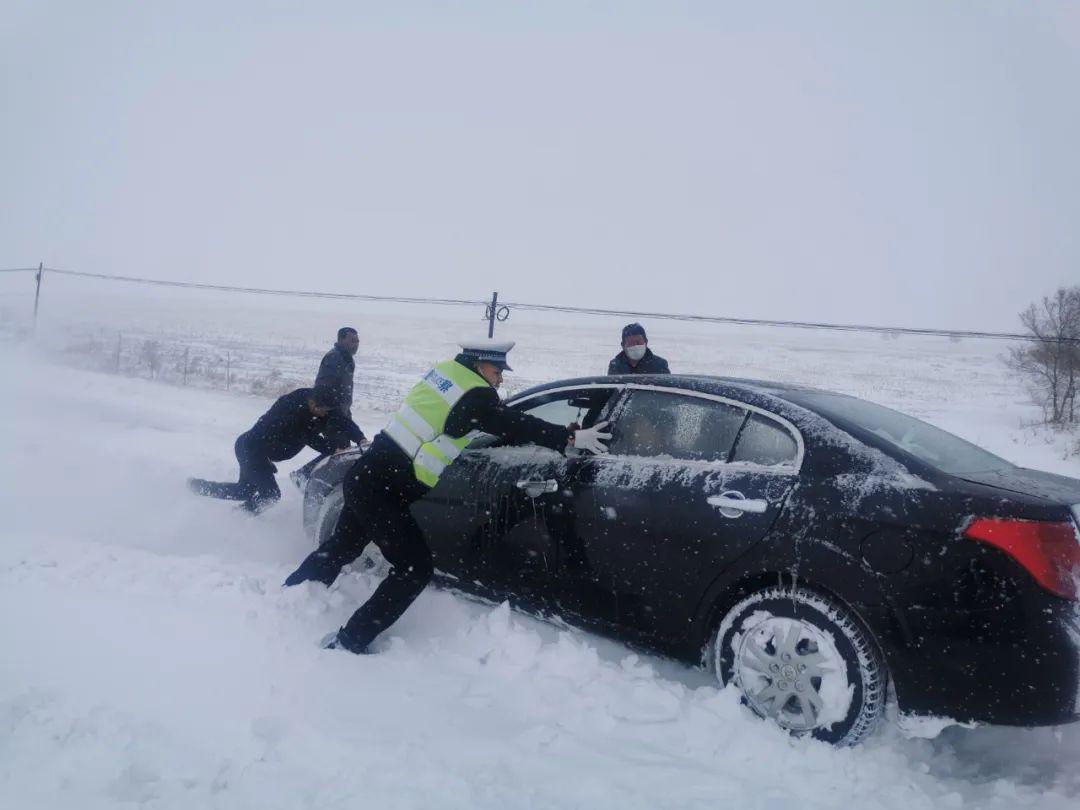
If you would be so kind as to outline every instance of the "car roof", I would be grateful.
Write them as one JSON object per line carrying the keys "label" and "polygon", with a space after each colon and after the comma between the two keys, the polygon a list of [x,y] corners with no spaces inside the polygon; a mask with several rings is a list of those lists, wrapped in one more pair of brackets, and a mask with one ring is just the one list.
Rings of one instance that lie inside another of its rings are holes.
{"label": "car roof", "polygon": [[721,395],[730,395],[734,389],[751,394],[770,396],[797,404],[795,395],[799,393],[835,393],[822,389],[781,382],[711,375],[671,374],[632,374],[628,375],[600,375],[559,380],[530,388],[515,395],[514,399],[548,390],[576,386],[592,386],[607,383],[618,385],[623,384],[653,385]]}
{"label": "car roof", "polygon": [[710,375],[641,375],[601,375],[560,380],[531,388],[512,397],[509,402],[541,394],[545,391],[581,387],[632,385],[653,386],[721,397],[759,408],[789,421],[801,432],[807,458],[814,465],[835,463],[844,470],[882,470],[882,463],[897,464],[894,449],[864,438],[857,438],[821,410],[821,405],[814,401],[818,396],[852,398],[848,395],[812,387],[778,382]]}

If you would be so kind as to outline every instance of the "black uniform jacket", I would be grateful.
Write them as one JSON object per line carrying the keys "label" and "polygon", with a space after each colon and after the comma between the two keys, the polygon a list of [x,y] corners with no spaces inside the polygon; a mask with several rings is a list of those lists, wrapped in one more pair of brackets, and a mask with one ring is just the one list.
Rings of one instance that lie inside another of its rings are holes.
{"label": "black uniform jacket", "polygon": [[351,420],[336,412],[319,418],[310,409],[307,401],[313,397],[313,388],[301,388],[280,397],[243,437],[249,449],[273,461],[291,459],[307,445],[323,455],[333,453],[335,448],[327,439],[320,435],[328,426],[337,425],[344,427],[343,420],[351,424]]}
{"label": "black uniform jacket", "polygon": [[515,445],[532,443],[559,451],[564,450],[570,438],[570,428],[556,425],[507,407],[501,401],[494,387],[471,389],[455,404],[448,417],[444,429],[447,434],[453,437],[459,437],[474,430],[479,430],[502,438]]}
{"label": "black uniform jacket", "polygon": [[668,363],[665,359],[653,353],[650,349],[646,349],[645,356],[633,367],[624,351],[615,356],[609,363],[608,375],[631,374],[670,374]]}
{"label": "black uniform jacket", "polygon": [[346,415],[350,414],[353,397],[355,362],[353,356],[336,344],[321,360],[314,387],[330,391],[334,399],[334,405]]}

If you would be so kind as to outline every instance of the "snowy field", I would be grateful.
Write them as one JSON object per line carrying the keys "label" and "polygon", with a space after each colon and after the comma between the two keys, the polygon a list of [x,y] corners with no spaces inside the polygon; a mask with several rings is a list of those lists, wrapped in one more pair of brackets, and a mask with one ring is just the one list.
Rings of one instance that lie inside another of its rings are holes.
{"label": "snowy field", "polygon": [[[368,658],[318,649],[316,641],[341,623],[376,584],[360,574],[345,575],[330,591],[318,585],[285,590],[279,584],[310,548],[300,526],[300,498],[284,476],[312,454],[279,465],[284,500],[259,517],[185,493],[184,477],[228,478],[235,473],[231,442],[268,407],[269,398],[210,386],[110,373],[107,352],[85,348],[87,334],[236,351],[253,376],[264,366],[279,381],[305,382],[343,322],[361,331],[356,380],[357,420],[371,434],[426,365],[452,352],[454,338],[482,330],[479,310],[431,310],[189,295],[105,300],[59,279],[45,297],[36,339],[25,338],[25,299],[3,298],[0,353],[0,709],[0,807],[9,808],[551,808],[1015,808],[1076,808],[1080,803],[1080,729],[947,729],[935,739],[906,739],[891,724],[858,749],[836,750],[810,740],[792,740],[748,714],[732,691],[717,691],[706,674],[630,651],[617,643],[429,588]],[[649,322],[651,344],[676,370],[805,382],[859,395],[911,412],[1024,465],[1080,477],[1080,458],[1067,456],[1069,440],[1028,426],[1039,416],[1001,362],[1002,343],[711,327]],[[553,378],[603,372],[624,319],[570,319],[516,312],[501,329],[517,341],[511,390]]]}

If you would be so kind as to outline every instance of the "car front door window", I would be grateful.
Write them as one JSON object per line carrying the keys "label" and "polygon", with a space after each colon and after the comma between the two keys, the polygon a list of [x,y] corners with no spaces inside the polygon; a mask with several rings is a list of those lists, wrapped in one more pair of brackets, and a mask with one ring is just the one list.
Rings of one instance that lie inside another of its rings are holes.
{"label": "car front door window", "polygon": [[611,400],[616,388],[589,388],[571,391],[554,392],[537,396],[517,405],[523,412],[553,424],[565,427],[573,425],[580,427],[590,427],[595,423]]}
{"label": "car front door window", "polygon": [[[611,401],[613,394],[619,389],[598,387],[567,391],[549,392],[518,402],[510,403],[510,407],[550,423],[564,427],[575,425],[579,427],[588,427],[595,423]],[[502,439],[487,433],[479,432],[468,445],[468,449],[477,450],[503,444]]]}
{"label": "car front door window", "polygon": [[568,398],[552,400],[532,407],[526,407],[524,411],[530,415],[555,425],[567,426],[575,422],[580,424],[580,420],[583,416],[582,407],[572,404]]}

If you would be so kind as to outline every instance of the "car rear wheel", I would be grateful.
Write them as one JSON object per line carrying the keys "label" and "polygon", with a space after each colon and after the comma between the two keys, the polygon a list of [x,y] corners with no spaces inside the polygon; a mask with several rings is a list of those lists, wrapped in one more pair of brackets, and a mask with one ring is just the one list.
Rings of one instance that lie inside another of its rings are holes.
{"label": "car rear wheel", "polygon": [[[339,484],[325,498],[320,508],[316,524],[315,538],[320,546],[328,542],[340,516],[344,503],[343,489]],[[373,543],[369,543],[359,557],[351,564],[353,569],[376,576],[385,576],[390,567],[377,546]]]}
{"label": "car rear wheel", "polygon": [[760,717],[771,719],[788,732],[843,746],[857,744],[874,730],[884,713],[887,673],[875,643],[849,609],[830,598],[803,587],[773,587],[743,597],[723,618],[714,641],[714,663],[721,685],[732,683],[742,692],[744,702]]}

